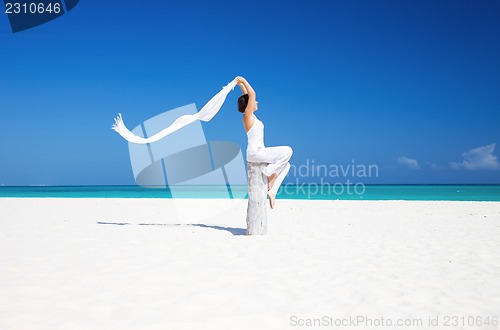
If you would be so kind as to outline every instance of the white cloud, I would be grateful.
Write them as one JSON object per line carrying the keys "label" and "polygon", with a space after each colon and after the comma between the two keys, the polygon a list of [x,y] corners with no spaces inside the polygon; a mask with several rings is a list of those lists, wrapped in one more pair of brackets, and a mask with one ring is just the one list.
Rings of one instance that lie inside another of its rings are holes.
{"label": "white cloud", "polygon": [[409,158],[405,156],[402,156],[397,159],[400,165],[408,167],[410,169],[420,169],[420,167],[417,161],[417,160]]}
{"label": "white cloud", "polygon": [[446,169],[446,167],[442,165],[434,163],[427,163],[429,164],[431,169],[434,170],[442,170]]}
{"label": "white cloud", "polygon": [[479,169],[500,170],[500,164],[497,159],[497,157],[493,154],[496,144],[491,144],[484,146],[475,148],[462,153],[464,159],[461,163],[451,162],[450,164],[451,168],[456,169],[479,170]]}

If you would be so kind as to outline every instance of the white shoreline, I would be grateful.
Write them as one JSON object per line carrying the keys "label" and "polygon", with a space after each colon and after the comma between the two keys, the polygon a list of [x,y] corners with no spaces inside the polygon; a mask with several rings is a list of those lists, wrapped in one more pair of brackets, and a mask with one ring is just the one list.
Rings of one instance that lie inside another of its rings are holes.
{"label": "white shoreline", "polygon": [[[0,198],[0,329],[292,329],[301,327],[291,325],[291,316],[304,320],[325,316],[344,317],[362,315],[378,318],[422,318],[425,324],[417,329],[439,329],[425,325],[429,317],[450,315],[486,317],[500,316],[500,206],[499,202],[451,201],[294,200],[277,199],[277,209],[268,211],[269,236],[243,236],[245,230],[246,200],[208,199],[82,198],[49,198]],[[488,327],[447,327],[447,329],[488,329]],[[226,209],[222,214],[215,214],[214,209]]]}

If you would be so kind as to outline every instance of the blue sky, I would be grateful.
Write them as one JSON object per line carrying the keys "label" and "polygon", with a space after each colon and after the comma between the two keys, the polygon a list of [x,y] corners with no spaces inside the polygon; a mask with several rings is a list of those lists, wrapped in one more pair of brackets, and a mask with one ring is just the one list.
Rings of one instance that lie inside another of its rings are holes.
{"label": "blue sky", "polygon": [[[6,15],[0,12],[0,124],[0,185],[55,185],[134,184],[126,141],[109,128],[113,119],[120,111],[130,129],[161,112],[195,102],[199,108],[236,75],[245,76],[258,92],[259,118],[266,124],[265,145],[290,145],[295,150],[291,162],[296,166],[308,163],[331,165],[378,165],[380,176],[367,179],[365,183],[500,183],[500,128],[500,19],[500,1],[252,1],[184,2],[152,1],[139,4],[135,1],[107,2],[82,0],[72,11],[46,24],[18,33],[12,33]],[[229,96],[221,111],[210,123],[202,123],[208,140],[232,140],[246,148],[246,138],[235,103],[240,93],[236,88]]]}

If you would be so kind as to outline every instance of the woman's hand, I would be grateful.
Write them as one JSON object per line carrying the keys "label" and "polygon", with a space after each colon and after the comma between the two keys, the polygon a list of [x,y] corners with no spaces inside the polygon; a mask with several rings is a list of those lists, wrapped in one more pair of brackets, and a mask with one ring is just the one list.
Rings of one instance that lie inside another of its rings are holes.
{"label": "woman's hand", "polygon": [[246,82],[246,79],[240,76],[237,76],[236,79],[238,84]]}

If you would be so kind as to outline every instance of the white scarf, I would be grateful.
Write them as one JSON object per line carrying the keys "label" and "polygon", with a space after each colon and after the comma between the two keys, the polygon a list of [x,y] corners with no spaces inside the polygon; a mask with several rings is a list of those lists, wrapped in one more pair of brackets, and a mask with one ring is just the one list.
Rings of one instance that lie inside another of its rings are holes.
{"label": "white scarf", "polygon": [[209,121],[217,114],[225,100],[228,93],[233,90],[237,83],[236,78],[227,85],[209,101],[207,103],[200,111],[195,114],[179,116],[172,124],[156,134],[148,138],[143,138],[132,133],[125,125],[122,118],[121,113],[115,118],[115,122],[112,126],[112,129],[119,133],[123,138],[130,142],[140,144],[145,144],[155,142],[189,124],[196,120]]}

